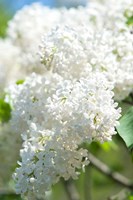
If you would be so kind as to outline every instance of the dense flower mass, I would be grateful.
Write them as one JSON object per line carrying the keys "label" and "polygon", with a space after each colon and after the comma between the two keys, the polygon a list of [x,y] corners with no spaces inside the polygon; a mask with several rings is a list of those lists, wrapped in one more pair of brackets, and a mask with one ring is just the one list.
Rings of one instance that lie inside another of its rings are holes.
{"label": "dense flower mass", "polygon": [[[88,2],[87,7],[51,9],[39,4],[35,4],[28,6],[17,12],[13,19],[9,22],[8,26],[6,39],[0,39],[0,98],[6,94],[5,100],[9,103],[12,109],[11,121],[6,124],[0,123],[0,137],[6,139],[10,146],[16,146],[17,152],[12,155],[14,162],[17,161],[19,149],[17,141],[22,137],[23,142],[23,146],[20,151],[21,161],[15,172],[14,177],[16,184],[16,192],[33,200],[37,196],[44,197],[45,192],[50,190],[52,185],[58,182],[62,176],[66,180],[72,177],[76,179],[79,173],[79,169],[89,164],[87,154],[87,150],[83,144],[87,142],[98,141],[102,142],[112,140],[112,135],[116,134],[115,127],[118,123],[121,111],[117,102],[124,100],[133,90],[133,36],[132,32],[133,16],[133,4],[132,0],[96,0]],[[4,148],[0,150],[4,156],[9,153]],[[18,139],[10,144],[10,136]]]}
{"label": "dense flower mass", "polygon": [[59,10],[54,9],[50,9],[47,7],[42,6],[41,4],[36,3],[31,6],[27,6],[22,9],[22,10],[18,11],[14,17],[9,23],[9,26],[7,32],[8,37],[10,38],[13,44],[14,45],[20,48],[20,64],[23,69],[27,72],[30,72],[35,71],[38,73],[42,73],[42,66],[37,55],[38,47],[41,40],[42,34],[47,33],[59,20],[60,14]]}
{"label": "dense flower mass", "polygon": [[[87,45],[87,41],[85,37],[79,35],[79,34],[76,29],[71,28],[71,27],[66,26],[64,27],[57,27],[50,32],[51,33],[46,36],[45,36],[42,42],[40,49],[41,62],[44,64],[45,68],[46,68],[54,73],[58,73],[59,74],[65,78],[73,79],[74,78],[79,78],[86,71],[88,66],[87,59],[87,51],[86,47]],[[86,36],[85,33],[84,36]]]}
{"label": "dense flower mass", "polygon": [[[131,33],[126,27],[122,32],[106,30],[96,32],[83,26],[80,26],[72,28],[67,26],[62,26],[54,28],[48,35],[44,37],[40,46],[40,57],[41,61],[45,68],[46,68],[54,73],[56,72],[65,78],[73,79],[77,79],[80,77],[86,77],[91,71],[95,72],[99,71],[105,74],[108,79],[109,80],[114,83],[114,87],[115,97],[116,100],[121,100],[128,96],[132,90],[133,82],[133,42],[133,38]],[[80,33],[82,30],[82,36]]]}
{"label": "dense flower mass", "polygon": [[18,76],[18,65],[19,49],[16,47],[14,47],[9,39],[3,39],[5,40],[0,39],[0,97],[3,92],[5,86],[6,86],[11,82],[14,80],[15,80],[16,76]]}
{"label": "dense flower mass", "polygon": [[[42,77],[34,74],[30,77],[21,85],[16,85],[11,87],[10,90],[11,90],[10,94],[13,101],[14,110],[12,113],[12,119],[11,121],[13,125],[15,130],[22,133],[25,138],[32,137],[33,131],[34,130],[30,131],[31,126],[33,129],[33,123],[35,123],[37,128],[42,126],[42,131],[45,127],[45,129],[53,129],[58,131],[59,133],[63,131],[63,126],[65,132],[65,128],[74,133],[79,132],[82,137],[88,139],[90,142],[94,139],[103,141],[111,139],[110,137],[115,133],[113,129],[111,129],[108,126],[116,125],[116,120],[120,116],[116,114],[120,112],[116,108],[117,104],[113,102],[112,97],[113,99],[112,85],[106,79],[102,74],[98,73],[94,74],[90,74],[87,78],[82,78],[77,81],[64,80],[58,75],[49,73]],[[104,129],[104,119],[106,121],[106,125]],[[16,121],[18,125],[16,127]]]}
{"label": "dense flower mass", "polygon": [[61,176],[67,179],[71,177],[77,178],[77,170],[88,163],[87,158],[87,150],[77,147],[84,142],[91,142],[95,140],[103,141],[110,140],[112,135],[115,134],[114,126],[115,126],[120,115],[120,109],[116,109],[117,104],[112,99],[113,95],[110,84],[102,74],[91,74],[86,78],[88,79],[82,78],[77,81],[64,80],[56,74],[52,75],[51,73],[44,77],[38,76],[34,74],[26,80],[23,85],[15,86],[10,90],[13,91],[14,106],[14,110],[12,113],[12,123],[17,132],[21,132],[24,140],[24,148],[21,152],[22,162],[16,171],[15,178],[17,181],[17,192],[25,193],[29,191],[40,194],[50,189],[51,186],[58,181]]}

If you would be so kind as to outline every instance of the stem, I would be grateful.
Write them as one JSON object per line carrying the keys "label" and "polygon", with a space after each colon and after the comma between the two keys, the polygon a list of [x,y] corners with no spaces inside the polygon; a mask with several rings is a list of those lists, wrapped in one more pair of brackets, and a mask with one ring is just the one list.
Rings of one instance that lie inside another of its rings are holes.
{"label": "stem", "polygon": [[72,180],[67,180],[69,181],[63,181],[63,182],[67,195],[69,199],[70,200],[80,200],[80,198],[76,188]]}
{"label": "stem", "polygon": [[86,168],[84,176],[85,176],[84,179],[84,199],[87,200],[91,200],[92,199],[91,192],[91,188],[92,184],[91,179],[92,178],[91,175],[91,166],[88,166],[88,168]]}
{"label": "stem", "polygon": [[121,191],[117,194],[113,196],[109,197],[108,196],[108,200],[117,200],[115,199],[119,200],[123,200],[127,199],[130,193],[131,192],[127,189],[125,189]]}
{"label": "stem", "polygon": [[18,196],[14,191],[10,190],[0,189],[0,196],[9,195],[13,195]]}
{"label": "stem", "polygon": [[126,104],[131,105],[133,106],[133,102],[131,102],[127,100],[123,100],[122,102]]}
{"label": "stem", "polygon": [[133,93],[131,93],[130,96],[133,102]]}
{"label": "stem", "polygon": [[104,175],[105,175],[111,179],[115,182],[122,186],[123,186],[131,190],[133,190],[133,182],[130,181],[130,180],[119,173],[118,172],[114,172],[105,164],[98,159],[91,153],[89,151],[88,156],[88,157],[90,161],[92,166],[94,167]]}

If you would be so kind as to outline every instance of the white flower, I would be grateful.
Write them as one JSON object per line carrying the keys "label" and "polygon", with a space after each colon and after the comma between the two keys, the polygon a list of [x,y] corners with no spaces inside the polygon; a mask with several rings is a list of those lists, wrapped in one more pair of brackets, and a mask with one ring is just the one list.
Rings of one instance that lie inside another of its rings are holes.
{"label": "white flower", "polygon": [[66,78],[70,78],[71,79],[80,77],[82,72],[84,71],[87,66],[87,55],[85,41],[86,43],[86,38],[82,39],[83,37],[78,34],[77,30],[67,26],[60,26],[62,27],[57,27],[50,32],[47,36],[48,37],[45,36],[40,47],[40,51],[41,61],[47,69],[57,73]]}
{"label": "white flower", "polygon": [[[45,36],[40,48],[40,53],[41,61],[47,69],[52,71],[53,73],[57,73],[64,77],[68,79],[77,79],[83,76],[86,77],[92,71],[100,71],[104,73],[108,71],[108,75],[114,72],[117,66],[116,59],[115,55],[111,52],[113,51],[111,36],[112,36],[112,32],[104,30],[104,31],[96,33],[93,29],[89,29],[84,26],[80,26],[77,28],[73,28],[66,26],[61,26],[54,29],[47,36]],[[82,30],[82,34],[80,34],[81,32]]]}
{"label": "white flower", "polygon": [[115,99],[118,100],[122,100],[126,98],[130,93],[133,89],[133,37],[129,30],[126,30],[120,33],[118,32],[114,32],[112,39],[113,43],[112,42],[113,52],[116,56],[117,64],[117,69],[115,70],[114,77],[114,82],[115,86],[114,90],[115,94]]}
{"label": "white flower", "polygon": [[[117,100],[122,100],[126,98],[132,90],[133,86],[133,68],[132,70],[133,62],[133,38],[128,28],[126,28],[122,31],[118,30],[104,30],[95,32],[92,28],[87,28],[81,25],[77,28],[73,28],[66,26],[61,26],[54,29],[46,36],[44,38],[41,45],[39,55],[40,53],[41,61],[46,68],[54,73],[57,73],[63,77],[69,79],[77,79],[77,80],[81,77],[87,77],[92,71],[96,72],[98,71],[106,75],[107,79],[114,84],[115,98]],[[82,35],[80,34],[82,30]]]}
{"label": "white flower", "polygon": [[18,64],[19,48],[13,46],[10,40],[8,39],[0,39],[0,93],[2,93],[4,89],[4,87],[8,85],[9,83],[14,81],[17,78],[19,78],[19,74],[18,69],[19,71]]}
{"label": "white flower", "polygon": [[[115,133],[115,127],[120,116],[120,109],[113,99],[120,101],[127,97],[133,90],[133,38],[128,25],[128,18],[132,17],[133,9],[133,4],[132,0],[120,0],[116,1],[112,0],[104,1],[96,0],[93,2],[89,2],[86,8],[81,7],[69,9],[49,9],[39,4],[35,4],[26,7],[19,11],[10,22],[7,33],[7,39],[0,41],[0,68],[1,72],[0,76],[1,90],[19,75],[25,79],[24,83],[19,85],[11,85],[8,90],[10,95],[5,99],[12,104],[11,132],[18,133],[18,137],[22,134],[23,143],[23,147],[20,152],[21,158],[20,167],[16,169],[14,176],[16,183],[16,191],[32,200],[37,196],[43,196],[45,192],[50,190],[52,185],[56,183],[62,177],[66,180],[70,178],[77,178],[79,173],[78,170],[88,164],[87,154],[87,150],[80,147],[85,142],[99,141],[102,142],[110,140]],[[41,75],[34,74],[24,78],[33,71]],[[43,36],[42,43],[40,42]]]}
{"label": "white flower", "polygon": [[120,109],[116,109],[117,105],[113,100],[112,86],[101,73],[91,74],[86,79],[82,78],[77,81],[75,80],[64,80],[58,75],[50,73],[43,77],[34,74],[25,80],[24,84],[18,86],[16,85],[11,91],[14,102],[11,122],[15,130],[22,135],[24,142],[24,147],[21,151],[22,162],[16,172],[14,176],[17,183],[16,188],[17,193],[26,194],[26,193],[41,194],[43,195],[46,191],[50,190],[52,185],[59,181],[60,177],[62,177],[66,180],[70,178],[77,178],[79,168],[88,164],[87,155],[87,150],[78,147],[84,142],[91,142],[94,140],[98,140],[102,142],[107,140],[111,140],[112,135],[115,134],[114,128],[117,124],[117,121],[120,116]]}
{"label": "white flower", "polygon": [[20,46],[22,49],[26,51],[27,49],[32,48],[36,45],[41,38],[41,35],[45,32],[49,31],[54,24],[54,23],[58,22],[58,17],[59,19],[60,14],[59,10],[53,9],[51,9],[42,5],[38,3],[35,3],[29,6],[26,6],[16,13],[16,14],[13,18],[9,23],[8,26],[9,26],[7,31],[8,35],[16,45]]}
{"label": "white flower", "polygon": [[17,12],[11,21],[9,22],[8,27],[7,33],[9,38],[11,39],[13,44],[17,46],[21,49],[20,59],[20,63],[22,67],[25,71],[30,72],[37,71],[35,72],[42,73],[43,69],[42,65],[40,65],[39,60],[39,58],[37,54],[39,43],[40,43],[42,34],[46,33],[58,22],[60,15],[60,14],[59,10],[55,9],[51,9],[42,5],[38,3],[36,3],[29,6],[25,6],[24,8]]}
{"label": "white flower", "polygon": [[118,0],[117,2],[114,0],[95,0],[91,1],[90,0],[88,11],[89,14],[90,12],[91,21],[95,26],[96,24],[96,28],[101,26],[101,30],[103,28],[107,28],[111,30],[120,29],[118,30],[123,30],[123,28],[127,27],[127,17],[131,17],[133,12],[133,1],[131,0]]}

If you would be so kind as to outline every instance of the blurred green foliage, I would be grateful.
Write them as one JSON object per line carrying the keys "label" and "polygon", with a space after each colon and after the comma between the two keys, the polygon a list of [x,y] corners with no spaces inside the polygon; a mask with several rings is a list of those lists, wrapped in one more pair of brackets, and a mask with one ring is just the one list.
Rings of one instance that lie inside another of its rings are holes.
{"label": "blurred green foliage", "polygon": [[129,25],[133,25],[133,16],[132,16],[128,18],[127,23]]}
{"label": "blurred green foliage", "polygon": [[0,37],[5,37],[6,33],[6,30],[8,22],[12,16],[11,12],[7,9],[5,7],[3,3],[1,1],[0,3]]}
{"label": "blurred green foliage", "polygon": [[0,99],[0,122],[5,123],[3,122],[8,122],[10,120],[11,114],[11,108],[9,104],[7,103],[2,99]]}
{"label": "blurred green foliage", "polygon": [[16,81],[16,84],[19,85],[24,83],[24,80],[21,79],[21,80]]}
{"label": "blurred green foliage", "polygon": [[0,200],[21,200],[21,197],[19,195],[13,194],[8,194],[6,195],[0,195]]}

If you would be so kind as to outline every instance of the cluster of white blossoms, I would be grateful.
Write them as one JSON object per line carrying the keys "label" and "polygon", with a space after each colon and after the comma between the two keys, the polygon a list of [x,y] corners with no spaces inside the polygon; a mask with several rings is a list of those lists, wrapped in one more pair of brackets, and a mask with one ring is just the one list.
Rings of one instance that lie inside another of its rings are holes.
{"label": "cluster of white blossoms", "polygon": [[63,77],[67,79],[71,79],[75,78],[77,79],[87,72],[86,71],[86,70],[90,70],[91,71],[88,66],[89,63],[87,61],[89,57],[87,54],[87,42],[86,38],[87,34],[85,33],[91,34],[85,28],[83,35],[80,35],[78,29],[74,29],[68,26],[59,26],[55,28],[51,30],[51,31],[48,35],[44,37],[41,45],[40,46],[40,55],[42,64],[44,64],[44,67],[48,70],[52,71],[53,73],[57,73]]}
{"label": "cluster of white blossoms", "polygon": [[114,89],[115,95],[115,99],[119,101],[125,99],[133,90],[133,34],[129,33],[131,32],[127,30],[122,30],[124,31],[119,34],[118,32],[114,32],[113,39],[113,53],[115,54],[117,63],[117,67],[115,71],[114,72],[114,77],[115,85]]}
{"label": "cluster of white blossoms", "polygon": [[[126,98],[132,90],[133,86],[133,36],[128,29],[124,30],[120,33],[116,31],[112,32],[108,30],[99,31],[95,32],[94,30],[82,26],[71,28],[67,26],[59,26],[54,29],[46,36],[44,38],[40,47],[40,55],[42,64],[44,64],[45,68],[55,73],[55,72],[59,74],[65,78],[73,79],[77,79],[82,76],[85,77],[91,72],[95,72],[99,71],[105,74],[108,79],[109,80],[114,83],[115,99],[119,101]],[[82,36],[80,33],[82,30]]]}
{"label": "cluster of white blossoms", "polygon": [[[119,100],[124,99],[131,92],[133,83],[131,78],[132,74],[132,48],[133,38],[130,32],[130,28],[127,24],[127,17],[132,17],[133,6],[131,1],[118,1],[117,6],[114,6],[113,0],[108,1],[104,0],[104,3],[99,1],[89,2],[86,7],[72,8],[68,10],[63,8],[57,9],[50,9],[39,4],[35,4],[28,6],[17,12],[13,19],[9,23],[7,34],[7,38],[13,47],[9,47],[10,50],[16,48],[18,52],[15,60],[12,56],[12,53],[8,52],[8,57],[12,57],[11,61],[4,64],[7,65],[13,62],[13,71],[18,71],[18,79],[24,79],[26,75],[30,74],[32,71],[43,75],[46,71],[46,67],[41,63],[39,54],[44,57],[43,61],[49,63],[49,56],[52,57],[56,47],[57,46],[58,51],[62,51],[60,43],[56,45],[57,40],[62,40],[63,47],[66,43],[66,38],[63,43],[62,32],[70,32],[70,36],[73,32],[69,29],[74,29],[72,38],[70,40],[70,47],[74,54],[74,49],[78,48],[79,52],[77,51],[78,62],[83,62],[85,73],[90,70],[90,65],[89,61],[92,60],[96,63],[95,68],[104,65],[103,67],[111,74],[118,74],[122,78],[118,78],[113,75],[117,93],[116,99]],[[124,56],[123,61],[119,60],[115,63],[113,53],[120,51],[125,51],[128,53],[121,55]],[[68,60],[64,55],[64,60],[61,60],[61,65],[58,63],[56,64],[65,67],[65,62],[70,62],[69,59],[73,60],[71,55]],[[126,72],[125,79],[123,75],[126,71],[122,64],[125,62],[131,63],[128,66],[128,72]],[[59,26],[58,31],[51,32],[51,29],[57,25]],[[64,25],[68,27],[69,30],[63,30],[59,27]],[[17,79],[14,74],[11,76],[12,80]],[[7,56],[6,51],[2,51],[5,52],[0,56]],[[44,55],[48,50],[50,55]],[[99,64],[99,58],[104,63]],[[40,52],[39,46],[44,47]],[[59,39],[54,39],[58,35]],[[62,70],[60,73],[66,74]],[[42,38],[44,40],[41,45]],[[6,41],[2,41],[6,45]],[[18,67],[15,67],[17,62]],[[112,47],[112,54],[110,52]],[[50,49],[46,46],[49,45]],[[58,53],[55,54],[59,57]],[[92,51],[94,47],[95,51]],[[4,82],[1,79],[0,82]],[[60,38],[59,34],[62,35]],[[57,63],[59,61],[58,57]]]}
{"label": "cluster of white blossoms", "polygon": [[[111,30],[115,30],[116,29],[121,30],[126,27],[127,19],[127,18],[132,17],[133,13],[133,4],[132,0],[118,0],[117,2],[114,0],[94,0],[90,1],[88,10],[90,10],[90,18],[91,23],[98,25],[99,26],[97,27],[102,29],[103,27],[107,28]],[[98,22],[102,21],[101,22],[101,23]]]}
{"label": "cluster of white blossoms", "polygon": [[14,176],[17,183],[17,192],[20,193],[25,194],[33,192],[35,194],[43,194],[50,189],[53,184],[59,181],[60,177],[62,177],[66,180],[70,178],[77,178],[78,173],[76,169],[78,169],[88,164],[87,155],[87,150],[78,147],[83,143],[86,142],[90,143],[95,140],[102,142],[107,140],[111,140],[112,135],[116,133],[114,128],[117,124],[117,121],[120,116],[120,109],[116,109],[118,103],[114,103],[113,98],[112,86],[101,73],[91,74],[86,78],[82,78],[77,81],[75,80],[65,80],[57,74],[53,74],[50,72],[46,76],[32,75],[21,85],[12,86],[10,89],[14,96],[12,98],[14,102],[14,110],[12,113],[12,118],[11,122],[14,126],[17,132],[21,132],[24,142],[24,147],[21,151],[22,162],[16,172]]}
{"label": "cluster of white blossoms", "polygon": [[17,78],[16,76],[18,76],[18,63],[19,51],[17,47],[14,47],[9,39],[0,39],[0,98],[3,93],[3,91],[4,87],[8,85],[9,83]]}
{"label": "cluster of white blossoms", "polygon": [[31,6],[26,6],[21,10],[17,12],[13,19],[9,22],[9,26],[7,32],[8,37],[10,38],[13,44],[14,45],[20,48],[20,62],[21,68],[23,68],[26,73],[30,72],[35,71],[38,73],[42,73],[42,66],[39,61],[39,57],[37,55],[38,47],[41,40],[41,38],[43,34],[48,32],[54,25],[58,23],[60,15],[59,11],[55,9],[51,9],[47,7],[42,6],[41,4],[36,3]]}
{"label": "cluster of white blossoms", "polygon": [[[5,133],[8,139],[12,138],[7,136],[10,132],[14,133],[15,138],[17,133],[20,139],[22,135],[23,145],[20,151],[21,161],[14,175],[16,183],[16,192],[33,200],[35,196],[39,196],[44,197],[45,192],[50,190],[53,184],[57,183],[62,176],[66,180],[70,178],[77,178],[79,173],[79,168],[84,168],[89,162],[87,155],[87,149],[82,145],[86,142],[98,141],[102,142],[111,140],[113,135],[116,134],[115,129],[119,119],[121,110],[116,101],[123,101],[133,90],[133,35],[131,29],[130,22],[133,16],[133,4],[132,0],[119,0],[116,2],[113,0],[90,1],[86,7],[51,9],[39,4],[35,4],[28,6],[17,12],[13,19],[9,22],[6,39],[0,39],[0,90],[2,94],[5,87],[10,86],[5,91],[7,92],[6,101],[11,104],[12,112],[12,116],[8,126],[10,131],[5,131],[0,123],[1,135]],[[15,139],[14,140],[14,146],[18,145]],[[12,81],[15,84],[11,85]]]}

